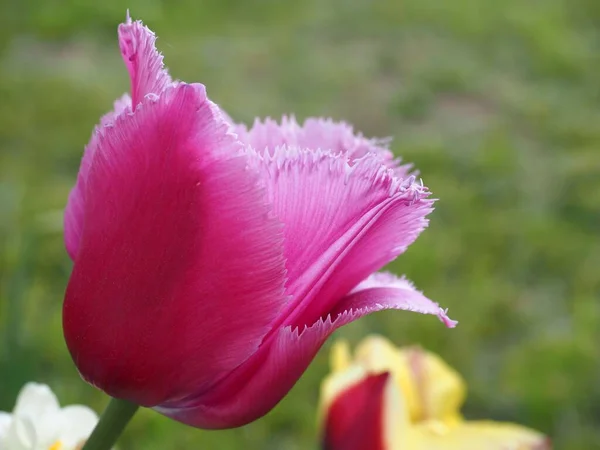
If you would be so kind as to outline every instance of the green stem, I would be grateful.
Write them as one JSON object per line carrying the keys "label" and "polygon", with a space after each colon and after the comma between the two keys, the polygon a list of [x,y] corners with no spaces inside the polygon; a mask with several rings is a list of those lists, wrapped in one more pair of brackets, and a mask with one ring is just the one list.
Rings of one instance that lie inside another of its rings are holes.
{"label": "green stem", "polygon": [[123,400],[111,398],[110,402],[92,433],[81,450],[110,450],[114,445],[126,426],[138,409],[139,405]]}

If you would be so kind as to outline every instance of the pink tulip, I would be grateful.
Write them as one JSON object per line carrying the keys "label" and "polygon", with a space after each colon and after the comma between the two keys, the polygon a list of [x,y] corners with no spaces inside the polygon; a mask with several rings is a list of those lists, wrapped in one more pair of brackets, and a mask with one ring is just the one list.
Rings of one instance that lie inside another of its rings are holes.
{"label": "pink tulip", "polygon": [[84,153],[76,184],[70,195],[65,215],[65,245],[74,265],[65,298],[63,323],[66,342],[76,365],[85,380],[114,397],[129,400],[196,427],[223,428],[239,426],[259,418],[273,408],[297,381],[327,337],[337,328],[367,314],[384,309],[401,309],[436,315],[448,326],[455,326],[439,306],[422,295],[404,278],[374,273],[403,252],[427,225],[426,215],[433,210],[427,189],[394,160],[383,144],[354,135],[348,125],[310,118],[302,127],[292,121],[256,123],[249,131],[233,123],[207,96],[203,85],[173,81],[165,70],[151,30],[129,19],[118,28],[121,52],[131,78],[131,93],[116,101],[114,111],[101,118]]}

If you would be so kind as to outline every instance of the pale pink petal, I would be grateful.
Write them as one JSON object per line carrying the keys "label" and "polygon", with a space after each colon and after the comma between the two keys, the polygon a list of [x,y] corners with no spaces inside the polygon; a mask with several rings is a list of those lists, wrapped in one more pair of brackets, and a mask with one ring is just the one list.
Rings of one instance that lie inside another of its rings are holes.
{"label": "pale pink petal", "polygon": [[447,311],[443,309],[436,303],[424,296],[422,292],[418,291],[411,282],[404,277],[398,277],[390,273],[382,272],[372,275],[362,282],[337,304],[331,314],[335,317],[347,311],[361,311],[365,313],[387,309],[401,309],[426,314],[436,315],[447,327],[452,328],[459,323],[447,317]]}
{"label": "pale pink petal", "polygon": [[207,100],[202,86],[180,84],[169,88],[159,98],[148,96],[134,112],[120,115],[113,126],[97,129],[93,163],[88,175],[82,237],[64,303],[63,322],[66,340],[76,365],[85,379],[113,396],[149,406],[187,396],[192,392],[203,392],[255,352],[282,306],[285,274],[281,225],[271,214],[257,175],[248,168],[246,159],[215,105]]}
{"label": "pale pink petal", "polygon": [[[93,153],[98,144],[94,142],[99,130],[95,130],[92,136],[92,140],[85,148],[81,162],[76,183],[69,195],[68,201],[65,209],[64,220],[64,235],[66,250],[70,257],[74,260],[77,253],[83,225],[83,206],[85,203],[85,194],[87,177],[90,169],[93,158]],[[114,101],[114,110],[106,114],[101,118],[99,126],[101,128],[113,125],[117,117],[123,113],[131,112],[131,97],[127,94]]]}
{"label": "pale pink petal", "polygon": [[115,101],[113,107],[113,111],[106,114],[101,118],[100,122],[100,126],[108,126],[113,124],[116,118],[122,113],[126,111],[130,111],[132,104],[130,94],[126,93],[119,98]]}
{"label": "pale pink petal", "polygon": [[[392,301],[386,300],[386,296],[379,296],[380,304],[362,300],[360,292],[350,295],[345,305],[351,308],[329,316],[300,331],[289,327],[278,330],[268,344],[263,345],[255,355],[209,392],[183,401],[167,403],[154,408],[159,412],[183,423],[202,428],[225,428],[241,426],[259,418],[271,410],[289,391],[304,372],[326,339],[338,328],[373,312],[392,308],[404,310],[409,299]],[[431,301],[422,301],[415,293],[407,293],[415,302],[414,311],[426,313],[439,314],[439,307],[435,310]]]}
{"label": "pale pink petal", "polygon": [[163,57],[157,50],[155,46],[156,39],[155,34],[139,21],[132,21],[128,13],[126,22],[119,25],[118,32],[120,49],[131,79],[131,91],[132,105],[136,107],[148,93],[158,95],[173,82],[163,64]]}
{"label": "pale pink petal", "polygon": [[[74,260],[77,254],[83,226],[83,209],[85,202],[85,178],[79,174],[76,184],[70,192],[64,214],[64,233],[65,247],[70,258]],[[85,152],[83,158],[81,167],[88,166],[92,157]]]}
{"label": "pale pink petal", "polygon": [[235,132],[233,133],[238,134],[239,130],[239,125],[236,124],[230,116],[223,108],[219,107],[220,112],[224,121],[230,126],[230,131]]}
{"label": "pale pink petal", "polygon": [[350,165],[345,157],[328,152],[280,148],[271,155],[267,153],[257,154],[251,160],[256,168],[262,172],[275,213],[284,224],[286,264],[289,282],[285,290],[293,299],[279,322],[284,325],[302,326],[311,324],[328,314],[335,303],[360,282],[405,251],[427,225],[426,215],[432,211],[432,201],[427,199],[428,191],[412,177],[400,179],[375,156],[367,155]]}
{"label": "pale pink petal", "polygon": [[245,125],[241,124],[237,125],[237,133],[240,140],[260,153],[267,151],[271,153],[278,147],[285,146],[298,146],[297,142],[301,133],[301,128],[297,123],[294,117],[283,116],[281,124],[269,117],[263,120],[256,118],[253,125],[249,130]]}
{"label": "pale pink petal", "polygon": [[340,153],[347,155],[351,163],[369,153],[377,154],[387,166],[394,169],[398,177],[404,177],[410,175],[411,165],[401,165],[399,159],[395,159],[393,153],[388,149],[389,139],[368,139],[359,133],[355,133],[351,125],[344,122],[336,122],[331,119],[319,118],[307,118],[302,125],[298,124],[293,116],[283,116],[280,123],[268,117],[263,121],[256,119],[252,127],[248,129],[243,125],[237,125],[235,130],[241,140],[259,152],[267,151],[272,154],[277,147],[286,146],[304,148],[315,150],[328,150],[335,154]]}

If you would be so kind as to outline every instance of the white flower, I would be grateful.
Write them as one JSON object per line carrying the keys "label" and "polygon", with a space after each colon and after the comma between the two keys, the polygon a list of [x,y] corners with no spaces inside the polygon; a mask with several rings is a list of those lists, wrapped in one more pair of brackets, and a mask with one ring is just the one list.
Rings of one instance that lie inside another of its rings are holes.
{"label": "white flower", "polygon": [[27,383],[19,394],[12,414],[0,411],[0,450],[77,450],[89,436],[98,421],[98,416],[94,411],[84,405],[71,405],[61,408],[55,395],[47,385],[35,383]]}

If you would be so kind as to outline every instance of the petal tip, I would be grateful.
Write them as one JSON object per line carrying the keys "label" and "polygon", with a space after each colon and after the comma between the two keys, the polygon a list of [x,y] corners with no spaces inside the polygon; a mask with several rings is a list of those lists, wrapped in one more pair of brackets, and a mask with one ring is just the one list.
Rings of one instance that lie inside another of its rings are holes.
{"label": "petal tip", "polygon": [[447,315],[447,309],[440,308],[440,310],[438,314],[438,317],[442,323],[444,323],[445,326],[449,328],[454,328],[457,326],[458,322],[449,318]]}

